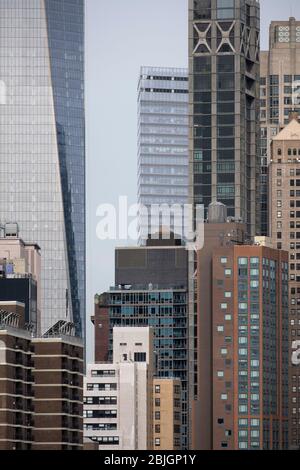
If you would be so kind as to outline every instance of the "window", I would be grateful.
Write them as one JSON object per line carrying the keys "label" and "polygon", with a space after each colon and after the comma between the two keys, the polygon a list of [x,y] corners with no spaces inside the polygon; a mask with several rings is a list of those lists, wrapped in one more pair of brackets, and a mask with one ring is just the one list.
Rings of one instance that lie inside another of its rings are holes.
{"label": "window", "polygon": [[160,417],[160,412],[155,412],[155,420],[158,420],[159,422],[161,415]]}
{"label": "window", "polygon": [[155,432],[156,434],[160,434],[161,429],[160,425],[155,425]]}
{"label": "window", "polygon": [[232,270],[230,269],[225,269],[225,271],[224,272],[226,277],[228,277],[232,275]]}
{"label": "window", "polygon": [[226,316],[225,314],[225,321],[231,321],[232,319],[232,315],[231,314],[227,314]]}
{"label": "window", "polygon": [[260,420],[258,419],[251,419],[251,425],[252,427],[256,427],[260,425]]}
{"label": "window", "polygon": [[161,386],[157,385],[155,387],[155,393],[158,394],[160,393],[160,387]]}
{"label": "window", "polygon": [[161,406],[161,402],[159,398],[158,400],[156,397],[155,402],[155,407],[160,407]]}
{"label": "window", "polygon": [[143,353],[134,353],[134,362],[146,362],[146,353],[142,352]]}
{"label": "window", "polygon": [[155,445],[156,447],[160,446],[160,440],[161,439],[157,438],[155,440]]}
{"label": "window", "polygon": [[218,332],[224,332],[224,326],[218,326],[217,329]]}
{"label": "window", "polygon": [[92,370],[91,373],[92,377],[99,376],[115,376],[115,370]]}
{"label": "window", "polygon": [[222,371],[218,371],[217,374],[218,378],[223,378],[224,376],[224,372]]}
{"label": "window", "polygon": [[230,19],[234,17],[234,0],[217,0],[217,6],[218,10],[217,11],[217,15],[218,19]]}
{"label": "window", "polygon": [[228,399],[228,395],[226,394],[221,394],[221,400],[224,401]]}
{"label": "window", "polygon": [[221,260],[221,264],[227,264],[228,260],[226,257],[222,257]]}
{"label": "window", "polygon": [[232,293],[230,292],[225,292],[225,298],[231,298],[232,297]]}
{"label": "window", "polygon": [[239,442],[239,449],[247,449],[248,447],[248,442]]}

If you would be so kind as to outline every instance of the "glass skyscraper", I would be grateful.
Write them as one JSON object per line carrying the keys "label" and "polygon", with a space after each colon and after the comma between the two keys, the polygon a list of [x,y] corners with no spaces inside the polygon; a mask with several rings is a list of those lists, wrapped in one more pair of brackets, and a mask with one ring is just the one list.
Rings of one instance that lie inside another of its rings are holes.
{"label": "glass skyscraper", "polygon": [[228,215],[246,223],[249,235],[256,235],[260,225],[259,204],[259,181],[260,163],[258,147],[259,137],[259,62],[260,40],[260,15],[259,2],[255,0],[189,0],[189,15],[190,105],[192,116],[190,124],[190,180],[192,184],[191,200],[196,204],[203,204],[207,210],[210,203],[216,201],[224,203],[228,209]]}
{"label": "glass skyscraper", "polygon": [[[188,202],[188,73],[187,69],[176,68],[142,67],[140,75],[138,90],[138,202],[148,208],[154,204],[171,206],[177,204],[181,207]],[[147,216],[140,214],[139,222],[140,230],[140,241],[143,245],[148,237],[148,231],[149,221]],[[183,220],[177,220],[171,219],[171,230],[183,236]],[[155,222],[158,227],[161,222],[158,217]],[[156,232],[155,228],[151,231]]]}
{"label": "glass skyscraper", "polygon": [[0,222],[16,221],[19,225],[20,235],[24,240],[38,242],[42,251],[42,302],[41,329],[43,333],[58,320],[65,319],[75,322],[77,334],[83,335],[85,326],[85,131],[84,108],[84,0],[0,0],[0,57],[1,79],[0,146]]}

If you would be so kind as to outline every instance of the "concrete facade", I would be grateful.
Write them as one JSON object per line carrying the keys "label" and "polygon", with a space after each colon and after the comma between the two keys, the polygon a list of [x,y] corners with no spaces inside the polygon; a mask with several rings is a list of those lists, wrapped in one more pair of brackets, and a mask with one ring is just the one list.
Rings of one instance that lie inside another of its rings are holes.
{"label": "concrete facade", "polygon": [[152,399],[152,394],[154,367],[153,335],[152,328],[115,328],[113,335],[113,363],[97,363],[88,365],[84,386],[84,435],[85,441],[90,440],[98,443],[99,450],[145,450],[153,448]]}

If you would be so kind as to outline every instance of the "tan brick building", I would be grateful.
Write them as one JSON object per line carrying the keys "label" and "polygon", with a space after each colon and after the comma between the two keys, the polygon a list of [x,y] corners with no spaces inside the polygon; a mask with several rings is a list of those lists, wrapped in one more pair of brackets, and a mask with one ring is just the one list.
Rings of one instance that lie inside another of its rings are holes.
{"label": "tan brick building", "polygon": [[180,439],[181,433],[181,381],[177,379],[163,378],[154,378],[153,383],[153,425],[154,447],[155,451],[164,450],[181,450],[181,443]]}
{"label": "tan brick building", "polygon": [[[300,125],[296,115],[292,115],[290,123],[273,139],[271,149],[271,162],[269,168],[270,234],[275,245],[289,252],[289,306],[290,310],[289,343],[291,348],[293,341],[299,340],[300,336]],[[292,364],[290,359],[289,392],[289,439],[291,448],[300,449],[300,367]]]}
{"label": "tan brick building", "polygon": [[[289,122],[289,115],[293,108],[293,92],[297,89],[300,78],[300,22],[292,17],[285,21],[272,21],[270,25],[269,36],[269,50],[260,52],[260,109],[261,131],[260,151],[261,153],[261,191],[262,235],[268,234],[268,208],[267,185],[268,181],[267,172],[271,157],[271,149],[270,145],[273,137]],[[296,107],[300,109],[300,103],[298,102]]]}

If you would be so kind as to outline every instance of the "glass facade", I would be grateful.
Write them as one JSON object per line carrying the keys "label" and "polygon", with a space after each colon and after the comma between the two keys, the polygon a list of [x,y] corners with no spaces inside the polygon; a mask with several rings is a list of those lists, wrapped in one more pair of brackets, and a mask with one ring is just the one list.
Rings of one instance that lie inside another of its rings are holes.
{"label": "glass facade", "polygon": [[[142,67],[139,83],[138,94],[138,203],[148,207],[153,204],[183,205],[188,203],[188,73],[186,69]],[[140,228],[140,242],[144,242],[148,234],[148,217],[140,214],[139,224]],[[182,233],[182,224],[178,227],[173,227],[174,231]],[[155,222],[159,225],[159,219]]]}
{"label": "glass facade", "polygon": [[190,104],[192,109],[190,171],[193,176],[193,199],[195,204],[203,204],[206,209],[211,202],[216,201],[224,203],[228,209],[228,215],[244,221],[247,225],[249,234],[255,235],[260,223],[259,208],[256,198],[259,188],[259,154],[257,144],[259,140],[259,128],[258,124],[259,112],[259,3],[254,0],[237,1],[233,0],[190,0],[190,64]]}
{"label": "glass facade", "polygon": [[[163,378],[180,378],[182,385],[182,448],[186,449],[188,445],[187,441],[188,435],[188,388],[187,384],[188,376],[188,355],[187,340],[188,336],[187,313],[187,292],[184,290],[156,290],[152,291],[146,290],[138,291],[112,291],[109,293],[110,299],[109,304],[110,326],[111,330],[114,326],[124,326],[140,327],[151,326],[154,331],[154,351],[156,352],[157,370],[158,377]],[[110,352],[112,358],[112,333],[111,331],[110,346]]]}
{"label": "glass facade", "polygon": [[84,335],[85,323],[85,173],[84,96],[84,0],[3,0],[0,4],[0,51],[2,90],[0,125],[0,206],[1,222],[16,221],[19,225],[21,237],[28,241],[38,242],[42,251],[42,303],[41,328],[43,332],[60,319],[68,319],[75,322],[77,334]]}

